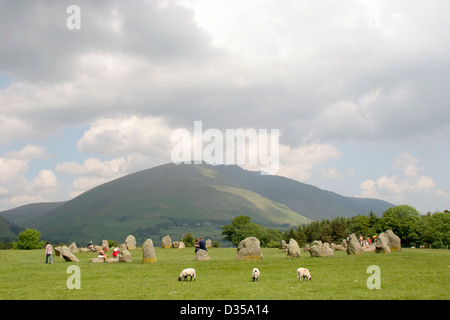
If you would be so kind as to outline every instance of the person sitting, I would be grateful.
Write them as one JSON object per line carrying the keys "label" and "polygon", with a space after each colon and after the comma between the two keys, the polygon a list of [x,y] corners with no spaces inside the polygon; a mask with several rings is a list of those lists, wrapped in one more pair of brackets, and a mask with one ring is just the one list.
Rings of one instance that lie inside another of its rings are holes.
{"label": "person sitting", "polygon": [[116,248],[114,248],[113,253],[113,257],[117,259],[119,258],[119,250],[116,246]]}
{"label": "person sitting", "polygon": [[105,262],[107,258],[106,252],[106,248],[107,249],[105,245],[103,248],[103,250],[101,250],[98,252],[98,256],[97,257],[99,258],[103,258]]}
{"label": "person sitting", "polygon": [[95,248],[92,242],[93,241],[90,241],[87,246],[87,247],[90,251],[95,252]]}
{"label": "person sitting", "polygon": [[201,249],[207,251],[205,239],[204,241],[203,237],[200,237],[199,245],[199,249]]}

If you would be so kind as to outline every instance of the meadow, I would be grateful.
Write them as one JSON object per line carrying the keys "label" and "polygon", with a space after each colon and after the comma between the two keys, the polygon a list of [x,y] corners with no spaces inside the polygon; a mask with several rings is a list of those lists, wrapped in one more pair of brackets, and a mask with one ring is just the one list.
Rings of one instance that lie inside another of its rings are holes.
{"label": "meadow", "polygon": [[[0,250],[0,300],[267,300],[446,300],[450,298],[450,250],[407,249],[389,254],[376,254],[372,252],[364,252],[358,256],[350,256],[341,251],[336,251],[333,257],[310,257],[309,253],[302,251],[302,258],[287,258],[286,253],[278,249],[263,248],[263,259],[255,261],[236,261],[236,248],[209,248],[210,261],[194,261],[194,253],[192,248],[180,249],[168,249],[156,248],[157,262],[152,264],[142,264],[142,248],[130,251],[133,257],[133,263],[92,263],[88,261],[97,255],[92,252],[75,254],[80,259],[79,263],[67,262],[54,255],[52,264],[45,264],[44,250]],[[372,274],[366,271],[371,264],[380,267],[380,289],[368,289],[367,280]],[[77,265],[80,269],[80,289],[68,289],[66,282],[72,274],[67,272],[70,265]],[[196,268],[197,274],[197,281],[178,281],[177,277],[181,270],[188,267]],[[301,266],[307,268],[311,271],[312,280],[300,282],[296,277],[296,269]],[[258,267],[262,273],[259,281],[253,282],[251,278],[252,267]]]}

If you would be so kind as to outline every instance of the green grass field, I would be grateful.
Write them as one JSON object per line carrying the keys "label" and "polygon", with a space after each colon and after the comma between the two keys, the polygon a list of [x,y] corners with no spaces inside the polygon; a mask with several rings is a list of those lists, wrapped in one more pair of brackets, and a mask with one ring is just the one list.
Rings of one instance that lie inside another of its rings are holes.
{"label": "green grass field", "polygon": [[[263,259],[258,261],[235,261],[236,248],[209,248],[210,261],[194,261],[193,249],[166,249],[156,248],[157,262],[152,264],[142,264],[142,249],[131,250],[133,263],[105,263],[95,264],[88,261],[97,255],[93,253],[77,253],[80,263],[65,262],[54,255],[52,265],[45,263],[44,250],[21,251],[17,250],[0,250],[0,300],[45,300],[49,299],[66,300],[78,299],[125,300],[265,300],[301,300],[305,299],[324,300],[372,299],[379,300],[414,299],[431,300],[450,299],[450,250],[407,249],[389,254],[378,254],[365,252],[359,256],[349,256],[344,252],[337,251],[333,257],[312,258],[308,253],[302,252],[302,258],[286,258],[286,253],[278,249],[263,249]],[[367,280],[372,274],[367,272],[367,268],[372,265],[379,265],[381,288],[370,290],[367,286]],[[66,282],[73,273],[67,273],[67,268],[73,264],[80,267],[80,289],[68,289]],[[190,282],[180,282],[176,279],[183,268],[192,267],[197,270],[197,280]],[[296,277],[296,269],[301,266],[308,268],[312,276],[312,281],[299,282]],[[251,271],[254,266],[261,270],[260,281],[252,282]]]}

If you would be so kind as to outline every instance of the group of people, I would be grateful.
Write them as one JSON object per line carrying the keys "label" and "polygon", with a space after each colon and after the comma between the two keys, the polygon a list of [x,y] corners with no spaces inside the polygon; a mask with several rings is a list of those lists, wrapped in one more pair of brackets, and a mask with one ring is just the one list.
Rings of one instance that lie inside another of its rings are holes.
{"label": "group of people", "polygon": [[203,237],[200,237],[200,240],[196,238],[195,241],[194,248],[195,246],[195,252],[196,254],[199,249],[201,249],[207,251],[205,239],[204,241]]}
{"label": "group of people", "polygon": [[[195,254],[200,249],[207,251],[206,242],[203,238],[204,237],[200,237],[198,240],[196,237],[194,246],[195,248]],[[45,263],[48,263],[49,260],[52,265],[53,261],[52,257],[53,249],[52,245],[48,242],[46,244],[45,251],[46,259]],[[107,258],[108,257],[106,253],[108,249],[107,246],[103,246],[102,250],[98,250],[98,258],[102,258],[105,262]],[[91,240],[86,246],[90,251],[95,252],[97,251],[94,245]],[[113,254],[112,254],[114,258],[118,258],[119,254],[119,250],[118,248],[114,248],[113,250]]]}
{"label": "group of people", "polygon": [[[374,235],[373,237],[373,241],[371,237],[367,237],[366,239],[360,234],[358,239],[361,246],[361,247],[366,246],[368,247],[369,246],[373,243],[375,243],[377,238],[377,235]],[[349,241],[350,237],[350,235],[348,235],[347,239],[347,243]]]}

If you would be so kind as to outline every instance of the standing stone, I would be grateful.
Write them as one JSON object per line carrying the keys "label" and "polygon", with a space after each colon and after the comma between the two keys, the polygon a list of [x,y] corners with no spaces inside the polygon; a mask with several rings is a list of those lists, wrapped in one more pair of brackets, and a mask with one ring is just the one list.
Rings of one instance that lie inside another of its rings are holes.
{"label": "standing stone", "polygon": [[385,232],[388,237],[389,245],[391,251],[401,251],[401,239],[390,229]]}
{"label": "standing stone", "polygon": [[132,235],[128,235],[125,241],[126,246],[128,250],[131,250],[136,249],[136,240],[134,236]]}
{"label": "standing stone", "polygon": [[329,256],[333,256],[334,254],[334,252],[329,243],[326,242],[322,244],[322,248],[323,256],[327,257]]}
{"label": "standing stone", "polygon": [[310,250],[310,245],[309,244],[305,244],[304,250],[305,252],[309,252]]}
{"label": "standing stone", "polygon": [[77,246],[75,242],[74,242],[67,248],[69,248],[70,252],[74,253],[78,253],[79,252]]}
{"label": "standing stone", "polygon": [[316,240],[311,243],[309,252],[312,257],[321,257],[325,254],[323,254],[322,242],[318,240]]}
{"label": "standing stone", "polygon": [[236,259],[239,260],[257,260],[262,259],[262,253],[260,245],[260,241],[255,237],[248,237],[240,242],[238,246],[237,251]]}
{"label": "standing stone", "polygon": [[119,252],[119,262],[132,262],[132,257],[130,252],[126,249],[120,249]]}
{"label": "standing stone", "polygon": [[207,240],[206,241],[206,248],[211,248],[212,246],[212,241],[213,240],[209,239]]}
{"label": "standing stone", "polygon": [[290,258],[301,257],[301,251],[299,246],[296,240],[294,239],[290,239],[290,241],[288,245],[287,246],[287,256]]}
{"label": "standing stone", "polygon": [[195,254],[194,260],[200,260],[198,261],[205,260],[210,260],[210,257],[207,251],[205,250],[199,249]]}
{"label": "standing stone", "polygon": [[347,245],[347,254],[350,255],[357,255],[361,254],[362,251],[361,246],[355,234],[353,232],[350,236],[350,238]]}
{"label": "standing stone", "polygon": [[106,246],[107,250],[111,249],[109,247],[109,245],[108,240],[102,240],[102,248]]}
{"label": "standing stone", "polygon": [[376,247],[375,252],[378,253],[390,253],[391,251],[390,247],[389,246],[389,239],[386,233],[381,233],[378,237],[376,243]]}
{"label": "standing stone", "polygon": [[183,241],[179,241],[178,248],[180,249],[184,249],[185,247],[185,245]]}
{"label": "standing stone", "polygon": [[280,242],[280,244],[279,248],[283,250],[287,250],[288,246],[285,240],[283,238]]}
{"label": "standing stone", "polygon": [[145,263],[153,263],[157,261],[155,250],[153,243],[151,239],[147,239],[143,244],[143,258],[142,262]]}
{"label": "standing stone", "polygon": [[161,241],[161,248],[170,248],[172,247],[172,243],[171,239],[169,235],[167,235],[163,237]]}
{"label": "standing stone", "polygon": [[347,248],[347,243],[346,239],[343,239],[340,245],[346,250]]}
{"label": "standing stone", "polygon": [[61,252],[61,256],[66,260],[64,261],[73,262],[79,262],[78,258],[73,254],[67,246],[63,246]]}
{"label": "standing stone", "polygon": [[62,252],[63,247],[62,246],[58,246],[54,248],[56,256],[59,256],[60,259],[63,259]]}
{"label": "standing stone", "polygon": [[178,241],[174,241],[172,244],[173,249],[174,248],[178,248],[179,246],[179,242]]}

